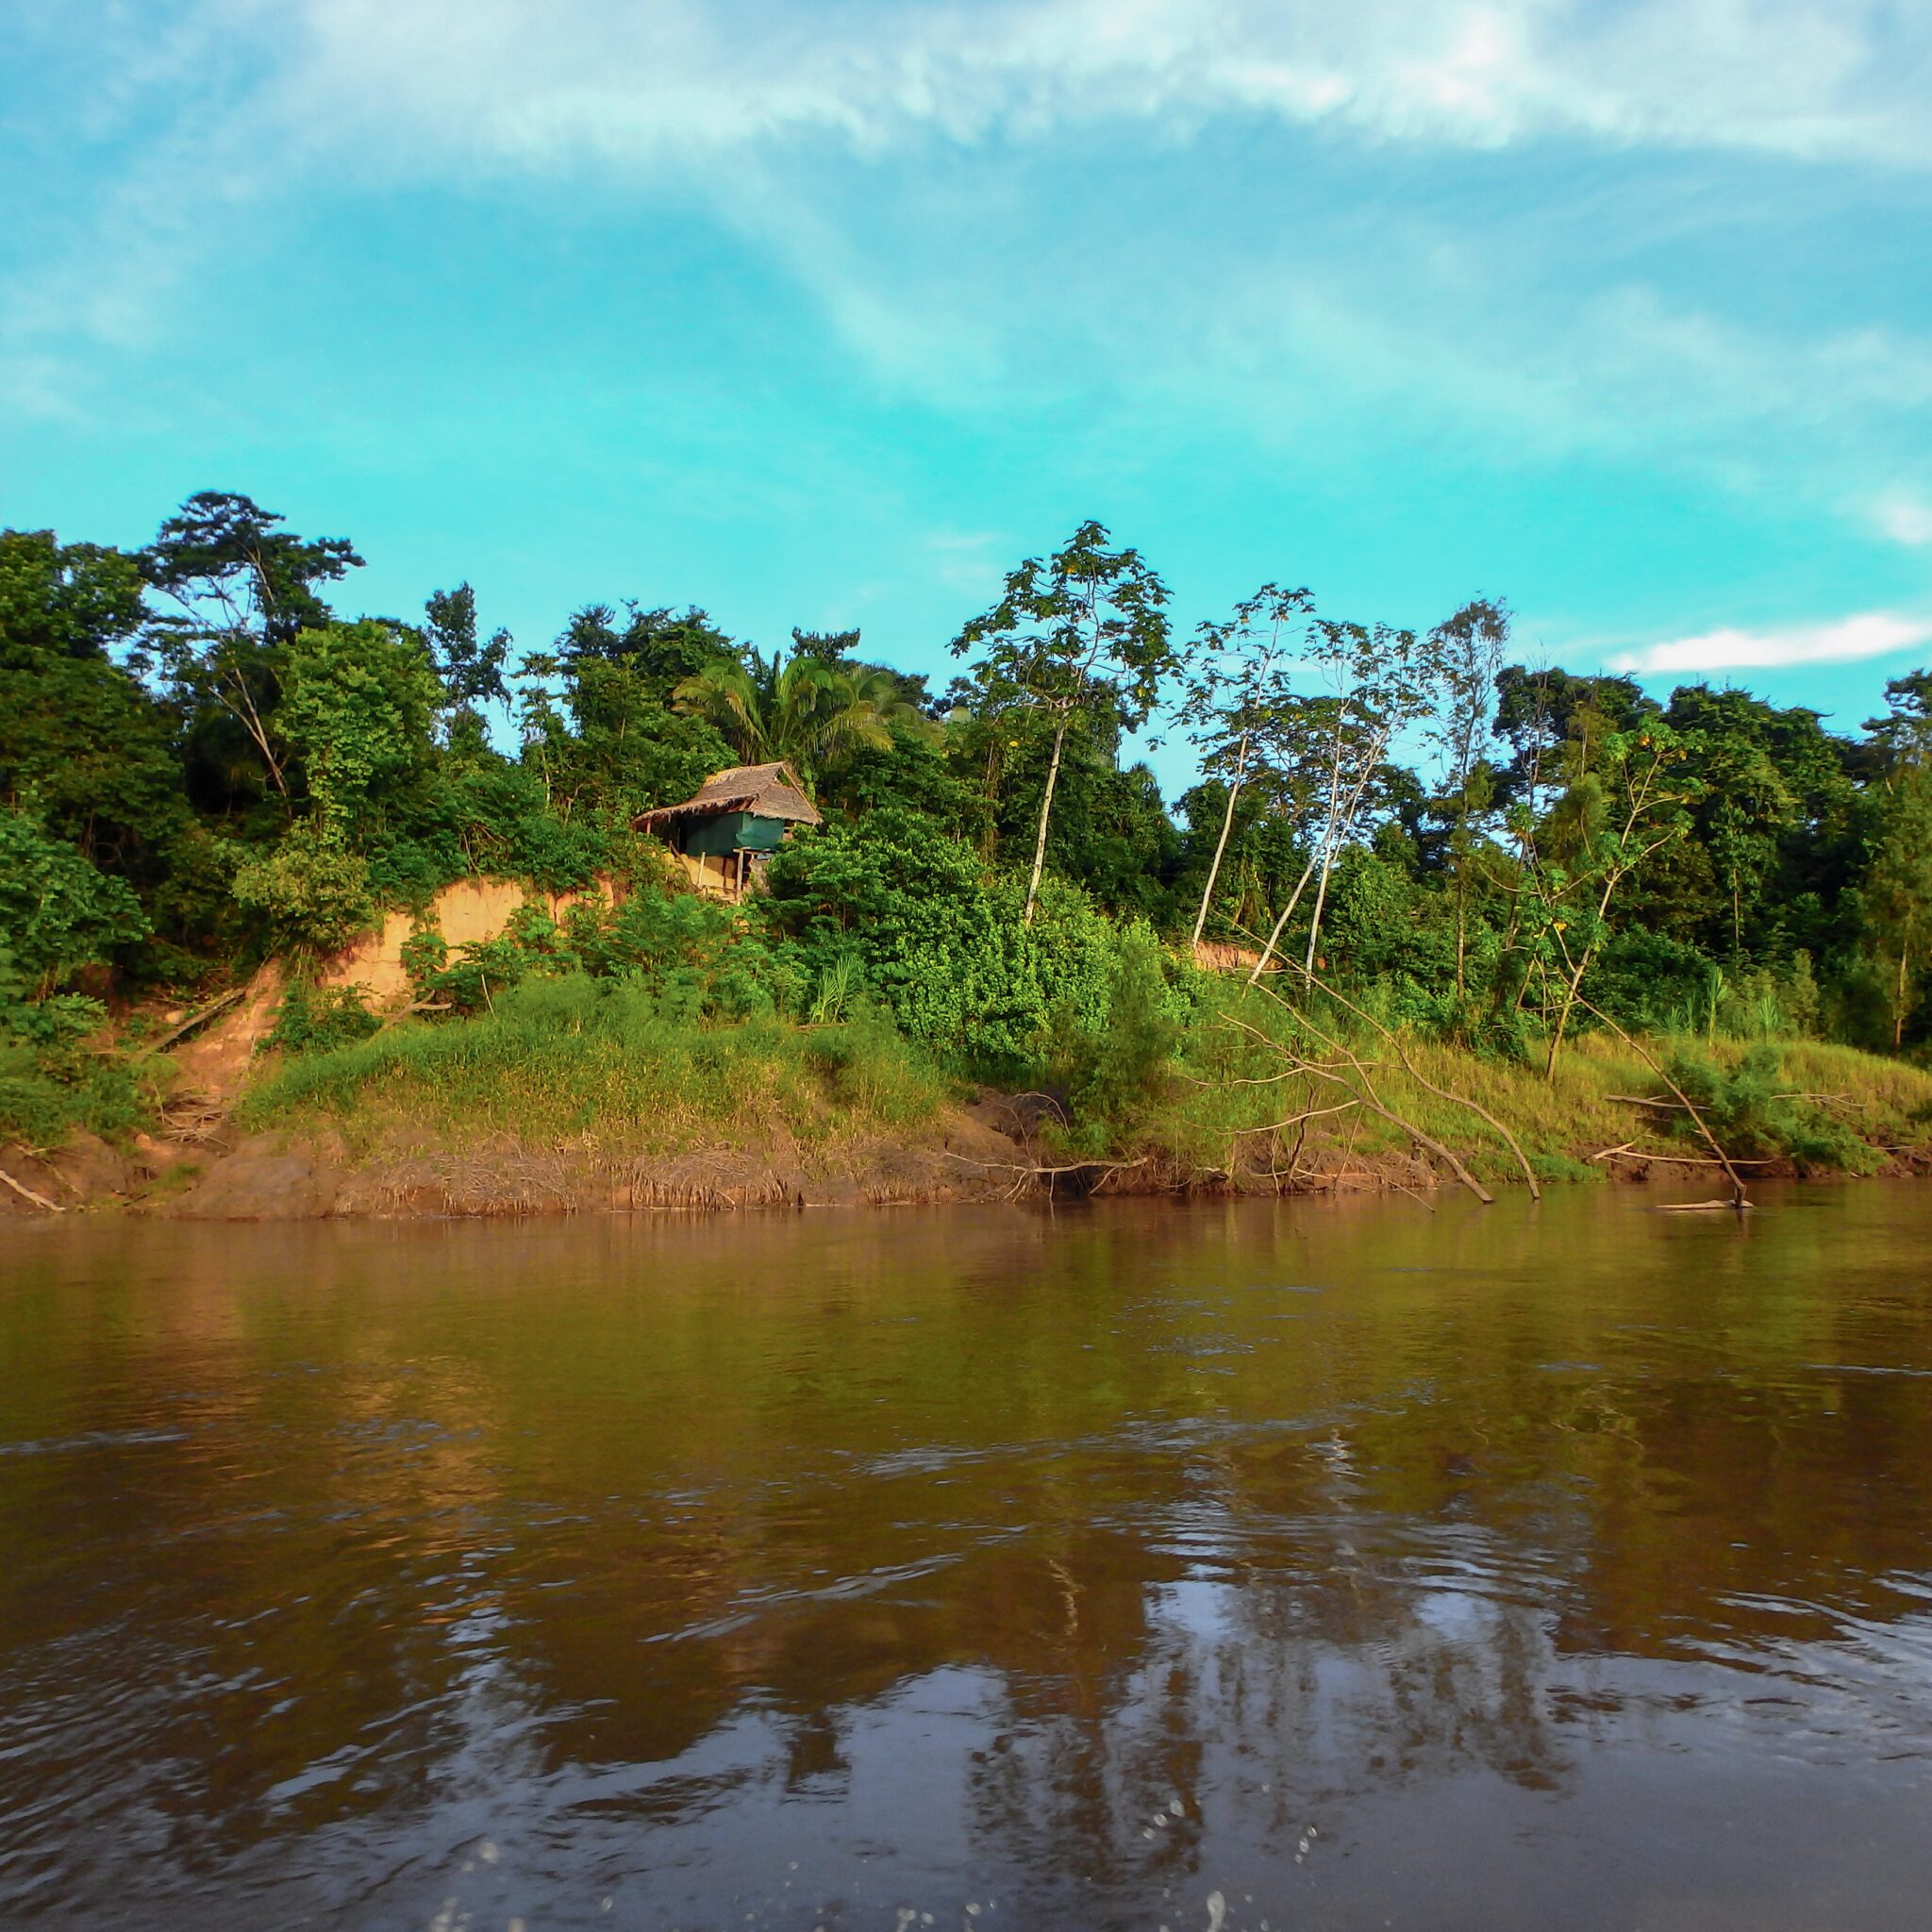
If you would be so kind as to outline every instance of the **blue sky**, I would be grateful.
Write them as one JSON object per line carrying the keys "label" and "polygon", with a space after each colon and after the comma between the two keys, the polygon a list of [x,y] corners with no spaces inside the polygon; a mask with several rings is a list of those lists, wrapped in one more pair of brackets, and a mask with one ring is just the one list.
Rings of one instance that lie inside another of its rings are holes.
{"label": "blue sky", "polygon": [[1164,571],[1187,626],[1270,579],[1309,584],[1331,614],[1425,625],[1476,592],[1508,596],[1524,658],[1641,670],[1654,688],[1708,675],[1858,723],[1932,638],[1932,0],[1254,4],[1254,0],[77,0],[0,8],[0,521],[134,544],[193,489],[242,489],[312,533],[350,535],[368,558],[354,601],[396,615],[467,576],[486,620],[541,647],[583,601],[702,602],[734,633],[771,645],[790,628],[861,625],[873,652],[929,671],[1012,562],[1097,515]]}

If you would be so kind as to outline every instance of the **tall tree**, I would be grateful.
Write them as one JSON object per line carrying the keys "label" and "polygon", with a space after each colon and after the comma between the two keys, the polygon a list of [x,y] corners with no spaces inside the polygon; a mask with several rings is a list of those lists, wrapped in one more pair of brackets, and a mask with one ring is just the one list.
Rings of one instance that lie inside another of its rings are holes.
{"label": "tall tree", "polygon": [[1918,1004],[1919,981],[1932,936],[1932,767],[1915,759],[1899,767],[1888,780],[1877,816],[1868,866],[1857,893],[1868,942],[1884,965],[1883,981],[1889,1012],[1891,1046],[1896,1053],[1903,1045],[1907,1024]]}
{"label": "tall tree", "polygon": [[1679,733],[1654,716],[1633,730],[1591,731],[1595,721],[1580,714],[1572,720],[1578,734],[1568,744],[1569,783],[1539,838],[1535,882],[1542,899],[1543,936],[1561,958],[1545,1071],[1551,1078],[1589,967],[1609,936],[1608,916],[1615,894],[1657,854],[1686,836],[1693,824],[1688,808],[1701,791],[1695,773],[1703,747],[1695,735]]}
{"label": "tall tree", "polygon": [[1907,1024],[1918,1002],[1918,978],[1932,941],[1932,674],[1920,670],[1887,684],[1888,716],[1866,724],[1887,766],[1877,786],[1866,865],[1857,889],[1857,903],[1867,945],[1881,962],[1893,1050],[1903,1045]]}
{"label": "tall tree", "polygon": [[137,558],[92,544],[61,544],[51,531],[0,531],[0,804],[32,811],[53,835],[75,844],[89,861],[149,883],[160,846],[187,819],[175,711],[158,700],[138,675],[140,637],[147,616]]}
{"label": "tall tree", "polygon": [[1866,721],[1865,727],[1889,762],[1895,764],[1932,758],[1932,671],[1919,669],[1889,681],[1885,689],[1889,711],[1883,718]]}
{"label": "tall tree", "polygon": [[1313,973],[1329,880],[1338,854],[1358,826],[1396,736],[1425,715],[1434,695],[1436,639],[1386,625],[1318,620],[1310,632],[1307,655],[1331,688],[1327,695],[1295,700],[1282,723],[1283,758],[1292,788],[1313,800],[1311,835],[1304,871],[1282,908],[1249,978],[1257,982],[1310,880],[1318,882],[1305,954],[1305,972]]}
{"label": "tall tree", "polygon": [[882,750],[891,745],[894,726],[928,732],[927,721],[901,694],[894,675],[875,667],[838,664],[811,652],[798,651],[782,663],[752,652],[749,662],[722,657],[677,685],[672,703],[683,714],[704,719],[720,731],[747,761],[789,761],[808,782],[843,754],[860,746]]}
{"label": "tall tree", "polygon": [[1291,692],[1288,665],[1291,643],[1290,634],[1313,608],[1312,595],[1306,588],[1285,591],[1271,582],[1239,604],[1226,621],[1202,623],[1176,716],[1199,751],[1204,774],[1225,784],[1225,801],[1219,836],[1209,863],[1191,938],[1196,945],[1202,938],[1243,790],[1286,718]]}
{"label": "tall tree", "polygon": [[590,604],[575,613],[556,643],[555,655],[566,671],[591,660],[624,665],[658,702],[667,702],[678,682],[701,672],[720,658],[743,658],[743,648],[714,624],[705,610],[694,606],[677,613],[667,607],[647,608],[633,599],[626,603],[622,621],[608,604]]}
{"label": "tall tree", "polygon": [[1109,531],[1089,520],[1048,559],[1028,558],[1008,575],[1001,602],[967,624],[950,647],[956,657],[977,653],[970,673],[982,707],[995,715],[1028,711],[1041,716],[1051,727],[1051,754],[1041,800],[1023,920],[1033,924],[1045,860],[1049,823],[1069,732],[1080,722],[1099,718],[1130,731],[1144,723],[1158,700],[1162,681],[1179,668],[1165,610],[1168,588],[1134,548],[1109,549]]}
{"label": "tall tree", "polygon": [[486,641],[479,638],[475,591],[466,581],[452,591],[432,592],[425,604],[425,638],[450,708],[460,712],[487,703],[509,704],[504,672],[513,641],[508,630],[499,628]]}
{"label": "tall tree", "polygon": [[1491,734],[1497,681],[1509,634],[1510,611],[1502,600],[1476,599],[1463,607],[1431,633],[1440,682],[1435,739],[1444,762],[1442,804],[1449,822],[1449,863],[1455,898],[1455,978],[1458,995],[1466,991],[1470,872],[1474,853],[1474,824],[1492,800],[1494,789],[1483,751]]}
{"label": "tall tree", "polygon": [[174,685],[192,700],[216,704],[241,726],[255,748],[270,781],[286,802],[290,796],[281,747],[269,721],[279,695],[276,667],[279,656],[302,629],[326,625],[330,612],[316,587],[338,580],[364,561],[346,539],[305,539],[279,527],[283,516],[233,492],[203,491],[190,497],[179,512],[165,521],[142,560],[146,580],[175,602],[177,612],[158,622],[154,636]]}

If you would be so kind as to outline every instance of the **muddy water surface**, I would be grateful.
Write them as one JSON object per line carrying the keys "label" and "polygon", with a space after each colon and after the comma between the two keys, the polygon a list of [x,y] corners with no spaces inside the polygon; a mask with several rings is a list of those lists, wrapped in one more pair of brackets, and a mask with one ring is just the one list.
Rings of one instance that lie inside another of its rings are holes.
{"label": "muddy water surface", "polygon": [[1932,1896],[1932,1187],[1877,1183],[1771,1196],[1754,1223],[1655,1214],[1641,1191],[1574,1191],[1543,1202],[1112,1208],[498,1226],[7,1226],[0,1249],[0,1924],[108,1927],[1107,1927],[1921,1929]]}

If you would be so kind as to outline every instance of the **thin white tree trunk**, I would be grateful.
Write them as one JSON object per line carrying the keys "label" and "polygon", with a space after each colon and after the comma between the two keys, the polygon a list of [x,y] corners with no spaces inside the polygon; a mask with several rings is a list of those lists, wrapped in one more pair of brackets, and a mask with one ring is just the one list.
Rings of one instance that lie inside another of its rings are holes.
{"label": "thin white tree trunk", "polygon": [[1057,725],[1051,760],[1040,815],[1035,853],[1024,913],[1024,923],[1029,926],[1033,922],[1044,862],[1050,811],[1058,778],[1068,724],[1064,714]]}
{"label": "thin white tree trunk", "polygon": [[1331,838],[1324,846],[1318,888],[1318,893],[1312,917],[1305,962],[1305,972],[1311,976],[1314,971],[1319,930],[1325,903],[1326,887],[1330,876],[1337,841]]}
{"label": "thin white tree trunk", "polygon": [[[1229,838],[1238,797],[1244,782],[1244,776],[1238,776],[1230,789],[1223,824],[1202,897],[1191,941],[1196,947],[1200,943],[1220,868]],[[1243,744],[1241,761],[1243,768],[1245,761],[1245,744]]]}
{"label": "thin white tree trunk", "polygon": [[1312,852],[1304,872],[1281,912],[1247,981],[1250,986],[1257,984],[1270,959],[1308,880],[1312,876],[1317,860]]}

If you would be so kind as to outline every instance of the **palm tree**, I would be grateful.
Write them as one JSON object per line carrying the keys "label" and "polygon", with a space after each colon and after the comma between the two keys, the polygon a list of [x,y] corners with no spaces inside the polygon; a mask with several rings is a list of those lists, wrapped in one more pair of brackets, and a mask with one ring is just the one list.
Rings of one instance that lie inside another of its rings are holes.
{"label": "palm tree", "polygon": [[808,780],[853,748],[889,749],[895,726],[929,732],[932,724],[903,695],[892,674],[876,667],[834,663],[800,652],[783,663],[752,651],[749,662],[722,657],[680,683],[672,695],[675,709],[713,724],[747,762],[787,761]]}

